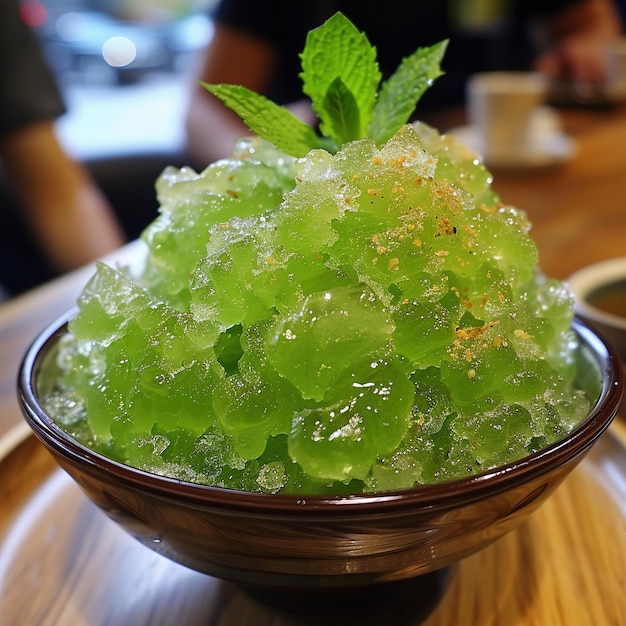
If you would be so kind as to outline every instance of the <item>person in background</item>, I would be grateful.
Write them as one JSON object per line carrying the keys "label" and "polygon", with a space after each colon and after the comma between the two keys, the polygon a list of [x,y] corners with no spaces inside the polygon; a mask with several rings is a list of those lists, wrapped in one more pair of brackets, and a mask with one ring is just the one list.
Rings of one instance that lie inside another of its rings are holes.
{"label": "person in background", "polygon": [[[368,0],[316,0],[295,3],[288,0],[222,0],[214,12],[215,35],[206,50],[199,77],[202,82],[239,84],[290,107],[294,113],[309,123],[315,123],[315,117],[301,90],[299,57],[307,32],[320,24],[337,11],[343,12],[376,46],[383,76],[390,75],[403,58],[420,46],[430,45],[448,37],[450,41],[443,63],[444,74],[424,96],[418,106],[417,115],[464,104],[466,78],[473,72],[503,69],[537,69],[552,77],[566,77],[574,80],[597,82],[604,79],[603,55],[605,42],[622,31],[620,15],[611,0],[531,0],[503,3],[497,0],[442,0],[384,5]],[[238,117],[197,83],[192,88],[186,119],[188,150],[195,159],[208,163],[231,154],[234,140],[249,133]],[[506,4],[510,9],[505,14],[500,4]]]}
{"label": "person in background", "polygon": [[[53,78],[43,58],[34,34],[21,19],[17,0],[3,0],[0,4],[0,166],[0,178],[4,178],[16,199],[35,248],[32,253],[41,255],[52,276],[77,268],[121,246],[125,241],[125,237],[112,209],[84,166],[71,158],[62,147],[55,133],[54,120],[65,112],[65,107]],[[12,248],[17,233],[9,232],[20,221],[7,214],[9,210],[7,201],[0,209],[3,243],[0,252],[0,281],[11,296],[26,283],[27,264],[15,259]]]}
{"label": "person in background", "polygon": [[606,73],[606,43],[624,32],[620,6],[611,0],[578,0],[573,2],[561,2],[562,8],[537,25],[535,32],[539,53],[531,66],[552,78],[568,78],[581,83],[603,83]]}

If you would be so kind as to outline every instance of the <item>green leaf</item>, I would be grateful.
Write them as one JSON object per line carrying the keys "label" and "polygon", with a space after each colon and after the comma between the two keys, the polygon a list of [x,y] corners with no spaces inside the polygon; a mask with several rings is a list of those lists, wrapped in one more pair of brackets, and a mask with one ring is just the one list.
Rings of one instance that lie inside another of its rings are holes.
{"label": "green leaf", "polygon": [[264,97],[242,86],[225,84],[213,85],[206,83],[201,83],[208,91],[223,101],[225,105],[237,113],[248,127],[259,136],[269,141],[289,155],[296,157],[302,157],[312,149],[320,147],[324,144],[312,128],[298,118],[286,108],[278,105]]}
{"label": "green leaf", "polygon": [[338,12],[317,28],[308,33],[303,51],[300,55],[302,66],[303,93],[309,97],[320,122],[320,135],[288,110],[241,86],[201,84],[238,114],[252,131],[294,157],[302,157],[312,149],[322,148],[334,153],[347,142],[369,136],[380,146],[408,122],[422,94],[442,73],[440,64],[448,42],[444,41],[429,47],[421,48],[401,62],[394,75],[382,85],[381,93],[377,94],[382,77],[376,58],[376,49],[369,42],[365,34],[359,31],[342,13]]}
{"label": "green leaf", "polygon": [[332,130],[331,135],[339,146],[350,141],[360,138],[360,114],[358,105],[354,96],[339,77],[331,84],[328,89],[324,103],[324,109],[328,112]]}
{"label": "green leaf", "polygon": [[448,39],[428,47],[420,48],[411,55],[405,58],[392,76],[383,84],[379,98],[374,110],[374,116],[367,134],[379,145],[388,140],[404,124],[408,122],[415,109],[420,98],[436,79],[443,74],[440,65],[448,43]]}
{"label": "green leaf", "polygon": [[365,34],[360,32],[342,13],[336,13],[323,24],[307,34],[304,50],[301,55],[302,67],[303,92],[311,99],[313,108],[320,120],[320,129],[323,134],[334,139],[339,146],[343,143],[334,133],[336,128],[341,128],[342,124],[336,124],[333,116],[336,110],[330,110],[326,107],[336,99],[334,95],[326,96],[338,77],[353,96],[359,115],[358,119],[359,129],[355,137],[363,137],[372,119],[377,90],[382,77],[376,58],[376,50],[369,42]]}

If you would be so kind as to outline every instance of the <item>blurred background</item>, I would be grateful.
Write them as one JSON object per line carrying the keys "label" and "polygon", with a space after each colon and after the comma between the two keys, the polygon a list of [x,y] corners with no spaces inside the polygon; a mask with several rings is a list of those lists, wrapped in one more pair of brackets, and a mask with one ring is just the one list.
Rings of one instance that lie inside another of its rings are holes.
{"label": "blurred background", "polygon": [[[213,37],[214,27],[211,15],[219,0],[17,0],[21,17],[39,39],[47,63],[54,72],[68,111],[56,121],[56,127],[61,144],[71,156],[85,165],[117,214],[128,240],[136,239],[159,212],[154,182],[166,166],[190,166],[200,172],[208,162],[194,162],[186,148],[184,118],[191,89],[202,53]],[[0,269],[9,269],[10,279],[0,273],[0,286],[5,285],[5,297],[23,292],[56,276],[26,229],[0,167],[0,207],[7,208],[0,216]],[[453,4],[458,18],[473,44],[481,39],[486,50],[493,50],[502,39],[502,32],[493,11],[494,0],[456,0]],[[558,96],[553,104],[592,108],[595,102],[586,95],[583,99],[567,84],[554,93]],[[424,114],[423,119],[442,130],[451,129],[457,122],[429,118]],[[626,19],[626,0],[616,0],[616,6]]]}
{"label": "blurred background", "polygon": [[65,97],[68,113],[59,120],[58,131],[65,146],[76,158],[89,159],[118,155],[175,153],[183,149],[182,119],[187,82],[193,73],[199,53],[211,38],[213,30],[210,13],[217,0],[20,0],[20,12],[23,19],[39,37],[47,60],[56,77]]}
{"label": "blurred background", "polygon": [[[40,43],[46,62],[54,74],[68,111],[57,120],[55,126],[60,143],[71,157],[84,164],[114,210],[128,240],[136,239],[159,212],[154,182],[166,166],[193,166],[200,172],[206,164],[194,164],[185,151],[184,116],[189,88],[193,82],[201,52],[213,35],[211,15],[217,0],[16,0],[22,20],[34,31]],[[25,224],[20,205],[0,165],[0,300],[19,294],[53,278],[57,275]]]}

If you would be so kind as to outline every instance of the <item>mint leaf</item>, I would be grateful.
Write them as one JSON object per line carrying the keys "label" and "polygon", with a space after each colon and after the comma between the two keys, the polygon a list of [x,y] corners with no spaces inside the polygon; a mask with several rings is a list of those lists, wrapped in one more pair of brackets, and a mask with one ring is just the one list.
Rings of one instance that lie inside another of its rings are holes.
{"label": "mint leaf", "polygon": [[201,84],[240,116],[246,125],[259,136],[269,141],[286,153],[297,158],[318,147],[335,153],[345,143],[368,136],[380,145],[394,135],[402,125],[407,123],[424,91],[442,74],[440,64],[447,45],[447,40],[429,47],[421,48],[403,60],[397,70],[382,86],[380,95],[378,91],[382,77],[376,58],[376,50],[364,35],[339,11],[322,25],[307,34],[304,50],[300,55],[302,66],[303,93],[310,98],[313,108],[319,119],[321,136],[311,127],[297,118],[287,109],[241,86]]}
{"label": "mint leaf", "polygon": [[334,81],[339,78],[354,98],[359,113],[358,130],[351,139],[362,138],[365,134],[372,118],[377,91],[382,77],[376,58],[376,50],[369,42],[365,34],[361,32],[339,11],[320,26],[307,34],[304,50],[300,56],[302,64],[303,93],[311,99],[313,108],[320,120],[320,129],[323,134],[334,139],[339,146],[343,143],[340,138],[334,135],[335,129],[343,125],[337,125],[333,117],[336,110],[328,110],[327,106],[334,98],[327,99],[327,94]]}
{"label": "mint leaf", "polygon": [[404,124],[408,122],[424,92],[431,86],[434,80],[443,74],[440,67],[441,62],[448,44],[448,39],[428,47],[420,48],[404,59],[391,77],[383,84],[379,98],[374,109],[374,116],[367,134],[379,145],[388,140]]}
{"label": "mint leaf", "polygon": [[332,126],[330,136],[334,138],[338,147],[350,141],[360,138],[360,112],[354,96],[338,76],[331,84],[328,89],[324,102],[324,109],[328,112],[329,122]]}
{"label": "mint leaf", "polygon": [[248,127],[261,137],[269,141],[286,153],[296,157],[302,157],[312,149],[320,147],[324,144],[312,128],[298,118],[286,108],[278,105],[266,98],[242,86],[221,84],[217,85],[201,83],[208,91],[223,101],[225,105],[237,113]]}

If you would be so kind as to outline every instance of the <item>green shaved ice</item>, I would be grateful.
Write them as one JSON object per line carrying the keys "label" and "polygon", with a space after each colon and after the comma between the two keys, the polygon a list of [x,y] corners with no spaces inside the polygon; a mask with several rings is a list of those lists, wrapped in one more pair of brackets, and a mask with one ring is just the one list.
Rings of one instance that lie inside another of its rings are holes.
{"label": "green shaved ice", "polygon": [[204,85],[235,110],[262,139],[241,139],[230,156],[197,173],[189,168],[167,168],[156,183],[161,215],[142,233],[149,252],[144,270],[135,278],[101,264],[78,301],[79,310],[59,348],[45,403],[52,416],[79,440],[117,461],[181,480],[252,492],[337,495],[408,488],[477,474],[528,455],[563,437],[587,414],[592,400],[578,387],[577,340],[571,329],[574,299],[564,284],[543,276],[525,212],[503,204],[491,186],[492,176],[478,157],[459,142],[422,123],[406,124],[420,95],[443,73],[440,64],[447,41],[417,50],[404,59],[394,74],[382,83],[374,46],[340,12],[308,35],[301,58],[304,89],[321,121],[316,130],[260,95],[233,85]]}
{"label": "green shaved ice", "polygon": [[333,391],[338,378],[359,368],[362,363],[370,363],[392,351],[390,337],[393,330],[393,324],[389,315],[369,288],[357,284],[346,287],[337,287],[309,295],[298,310],[290,314],[279,317],[265,345],[268,359],[280,375],[298,388],[303,398],[320,401]]}
{"label": "green shaved ice", "polygon": [[185,311],[189,308],[191,286],[189,278],[204,255],[212,233],[219,232],[231,219],[260,218],[267,212],[275,209],[281,202],[284,193],[294,185],[294,159],[280,152],[265,142],[253,139],[240,142],[234,157],[214,163],[198,174],[188,167],[178,170],[172,167],[166,168],[156,184],[161,215],[144,231],[142,236],[149,246],[149,253],[142,281],[154,294],[179,310]]}
{"label": "green shaved ice", "polygon": [[399,444],[407,430],[414,392],[413,386],[408,378],[397,365],[387,362],[377,362],[354,369],[348,374],[334,382],[328,401],[295,414],[288,447],[291,458],[296,459],[307,474],[315,477],[337,480],[366,479],[377,456],[390,452]]}
{"label": "green shaved ice", "polygon": [[334,493],[403,488],[483,471],[527,454],[565,434],[589,409],[589,400],[574,387],[576,342],[569,328],[573,317],[572,296],[561,282],[545,278],[536,268],[537,255],[525,214],[498,201],[484,166],[463,148],[424,125],[406,126],[380,148],[368,139],[352,142],[334,156],[318,149],[296,162],[261,143],[274,162],[267,164],[251,153],[217,163],[200,174],[168,169],[158,182],[163,214],[145,231],[150,253],[145,270],[136,280],[102,264],[83,292],[59,361],[63,374],[47,406],[94,447],[126,463],[187,480],[252,491],[296,493]]}

